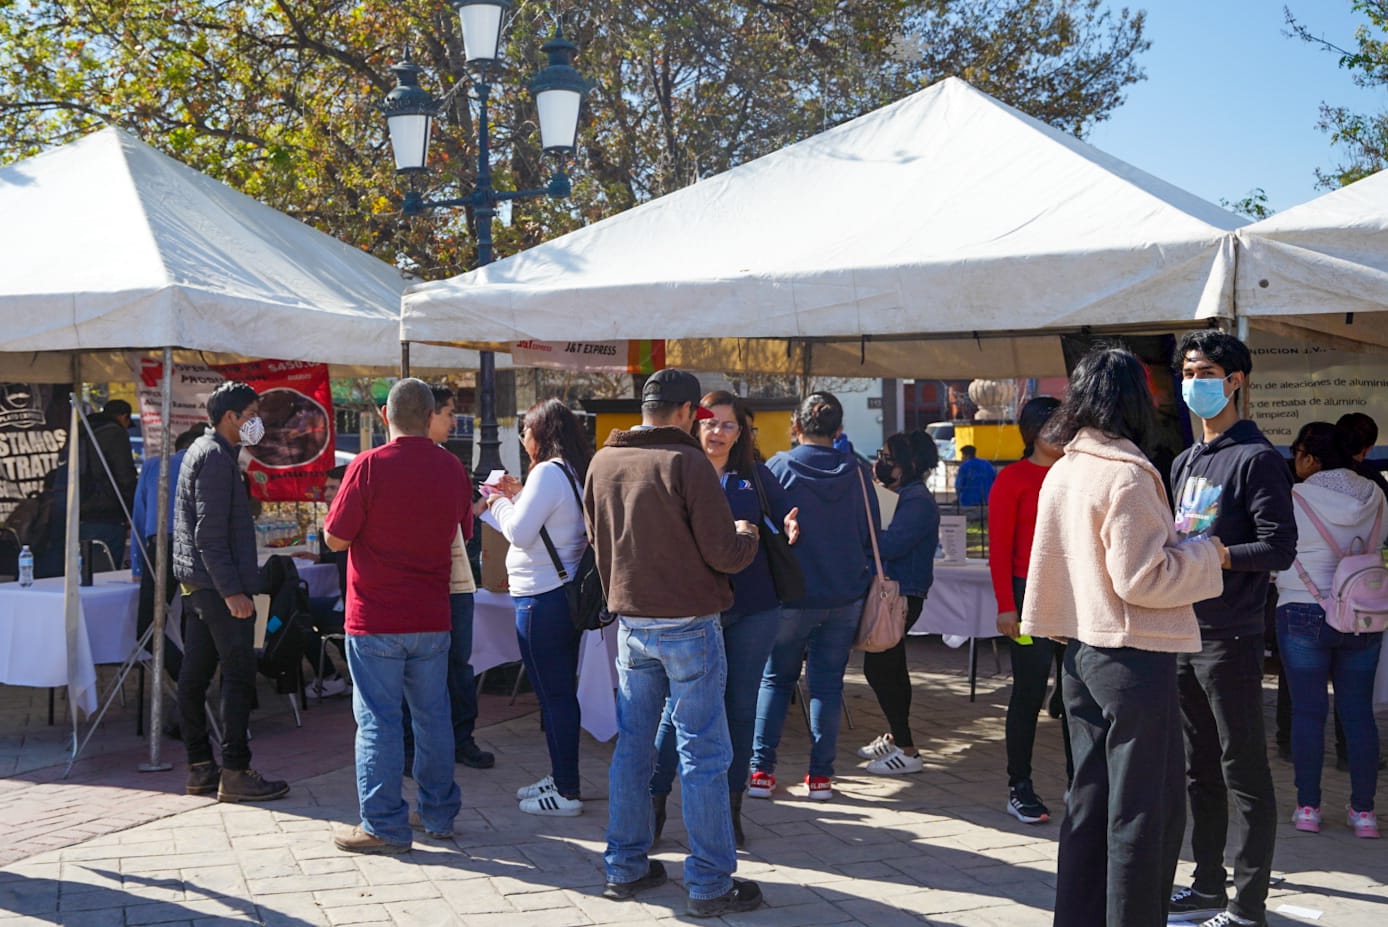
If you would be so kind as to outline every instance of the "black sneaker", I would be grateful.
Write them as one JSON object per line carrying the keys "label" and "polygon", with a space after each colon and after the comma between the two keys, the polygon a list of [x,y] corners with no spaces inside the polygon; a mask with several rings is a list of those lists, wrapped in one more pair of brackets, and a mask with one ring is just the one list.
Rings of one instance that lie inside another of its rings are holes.
{"label": "black sneaker", "polygon": [[1192,886],[1178,889],[1172,896],[1168,910],[1169,920],[1184,921],[1213,917],[1225,911],[1227,904],[1226,894],[1207,894],[1196,891]]}
{"label": "black sneaker", "polygon": [[1037,797],[1030,782],[1026,781],[1017,784],[1010,789],[1010,794],[1007,811],[1023,823],[1031,824],[1047,822],[1049,818],[1049,810]]}
{"label": "black sneaker", "polygon": [[610,900],[626,900],[634,897],[638,892],[664,884],[667,880],[666,871],[661,861],[651,859],[648,864],[648,872],[646,876],[630,882],[607,882],[601,896]]}
{"label": "black sneaker", "polygon": [[269,801],[281,798],[289,792],[290,786],[286,781],[267,780],[254,770],[236,770],[222,769],[217,796],[219,802],[229,803]]}
{"label": "black sneaker", "polygon": [[214,795],[218,790],[222,770],[212,761],[206,762],[193,764],[189,767],[186,784],[186,794],[193,796]]}
{"label": "black sneaker", "polygon": [[716,917],[728,914],[750,911],[762,905],[764,899],[758,884],[749,880],[733,879],[733,888],[723,895],[712,899],[701,899],[689,898],[686,913],[693,917]]}
{"label": "black sneaker", "polygon": [[481,750],[473,739],[470,738],[458,744],[455,750],[455,761],[471,768],[486,769],[492,768],[495,764],[495,758],[493,753]]}

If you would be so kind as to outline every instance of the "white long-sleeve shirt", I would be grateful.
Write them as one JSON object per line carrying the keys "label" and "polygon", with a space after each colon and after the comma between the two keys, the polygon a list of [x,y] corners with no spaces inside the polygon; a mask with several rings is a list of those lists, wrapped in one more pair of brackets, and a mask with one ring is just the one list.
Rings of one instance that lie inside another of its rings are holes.
{"label": "white long-sleeve shirt", "polygon": [[522,490],[514,500],[499,499],[482,515],[482,520],[500,532],[510,544],[506,562],[511,594],[515,596],[535,596],[560,587],[562,582],[539,534],[540,528],[545,527],[566,570],[575,570],[587,543],[582,509],[562,463],[552,460],[540,463],[532,469]]}

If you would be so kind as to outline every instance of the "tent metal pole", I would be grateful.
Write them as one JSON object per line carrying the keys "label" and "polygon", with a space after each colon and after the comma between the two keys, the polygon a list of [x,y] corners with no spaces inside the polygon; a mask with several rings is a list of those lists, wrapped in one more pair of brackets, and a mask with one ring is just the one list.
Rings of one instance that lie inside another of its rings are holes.
{"label": "tent metal pole", "polygon": [[406,341],[401,341],[401,350],[400,373],[401,378],[406,378],[411,376],[410,371],[410,342]]}
{"label": "tent metal pole", "polygon": [[[155,591],[151,641],[153,685],[151,691],[148,762],[137,767],[142,772],[167,771],[173,767],[161,757],[163,714],[163,683],[165,668],[165,631],[168,609],[168,577],[169,547],[168,522],[170,511],[170,459],[174,448],[171,423],[172,404],[173,355],[172,346],[163,349],[163,368],[160,419],[161,430],[156,512],[156,552],[153,576]],[[134,526],[137,539],[142,544],[141,526]]]}
{"label": "tent metal pole", "polygon": [[73,388],[70,394],[70,428],[68,438],[68,465],[64,568],[64,620],[67,657],[68,698],[72,727],[72,746],[70,759],[64,778],[69,774],[78,754],[79,706],[79,692],[73,684],[77,678],[78,638],[81,613],[79,595],[80,569],[79,565],[80,529],[80,411],[81,369],[80,354],[73,353]]}

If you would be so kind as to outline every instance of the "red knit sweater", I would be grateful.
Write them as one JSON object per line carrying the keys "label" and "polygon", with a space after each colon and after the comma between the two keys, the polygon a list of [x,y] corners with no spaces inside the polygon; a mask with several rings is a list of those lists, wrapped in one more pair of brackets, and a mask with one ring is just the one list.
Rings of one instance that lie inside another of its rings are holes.
{"label": "red knit sweater", "polygon": [[1039,493],[1049,468],[1040,466],[1027,460],[1021,460],[1004,468],[994,482],[989,498],[988,530],[990,571],[999,614],[1019,610],[1013,594],[1013,578],[1026,578],[1037,517]]}

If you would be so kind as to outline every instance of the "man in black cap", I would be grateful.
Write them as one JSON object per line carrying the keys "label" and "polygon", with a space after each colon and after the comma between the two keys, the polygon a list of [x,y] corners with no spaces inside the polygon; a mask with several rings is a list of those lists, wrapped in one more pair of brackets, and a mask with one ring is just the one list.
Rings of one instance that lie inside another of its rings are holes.
{"label": "man in black cap", "polygon": [[642,389],[642,424],[629,430],[614,429],[588,468],[583,504],[609,609],[619,617],[618,739],[610,769],[605,898],[625,899],[667,880],[662,863],[648,859],[655,825],[649,791],[657,729],[668,697],[679,750],[684,817],[690,849],[684,866],[690,916],[715,916],[754,909],[763,902],[755,882],[732,879],[736,858],[726,778],[732,754],[723,700],[726,661],[719,615],[734,602],[729,576],[748,566],[758,553],[757,526],[734,519],[715,471],[690,430],[697,419],[712,416],[700,406],[701,388],[693,374],[668,368],[653,375]]}

